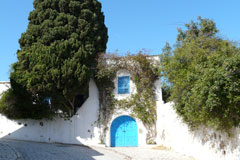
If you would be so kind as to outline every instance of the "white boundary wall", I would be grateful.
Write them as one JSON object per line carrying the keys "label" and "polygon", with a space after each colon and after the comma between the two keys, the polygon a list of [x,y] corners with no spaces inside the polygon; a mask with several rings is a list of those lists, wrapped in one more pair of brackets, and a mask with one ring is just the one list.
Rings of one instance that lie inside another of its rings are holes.
{"label": "white boundary wall", "polygon": [[[9,120],[4,116],[0,114],[0,138],[14,139],[35,141],[44,142],[55,142],[73,144],[96,145],[101,143],[100,137],[101,133],[101,127],[98,123],[99,113],[99,93],[95,83],[92,79],[89,84],[89,97],[78,111],[76,115],[69,120],[64,121],[63,119],[59,118],[52,120]],[[136,94],[136,86],[130,78],[130,94],[117,94],[118,83],[117,76],[131,76],[128,71],[124,70],[120,70],[117,75],[114,81],[115,85],[115,89],[113,93],[117,99],[125,99],[129,98],[132,94]],[[128,110],[116,109],[110,120],[107,125],[107,134],[105,140],[106,146],[110,146],[110,128],[113,120],[119,116],[123,115],[127,115],[131,116],[132,111]],[[135,119],[137,123],[138,129],[138,142],[139,146],[146,146],[147,129],[139,119]],[[161,101],[162,99],[160,84],[160,79],[155,82],[156,94],[157,101]],[[10,86],[9,82],[0,82],[0,94],[5,90],[7,90]]]}
{"label": "white boundary wall", "polygon": [[234,129],[232,137],[228,137],[228,135],[222,133],[216,132],[211,129],[202,127],[196,131],[190,131],[186,124],[182,123],[181,119],[177,115],[175,111],[172,107],[173,103],[167,103],[165,104],[159,104],[158,111],[158,145],[163,145],[171,148],[176,151],[187,155],[192,156],[200,160],[240,160],[240,129]]}
{"label": "white boundary wall", "polygon": [[[99,108],[99,98],[97,86],[92,79],[89,84],[89,97],[78,111],[76,115],[72,117],[70,121],[68,120],[64,121],[63,119],[45,120],[17,120],[15,121],[7,119],[4,115],[0,115],[0,138],[14,139],[35,141],[44,142],[55,142],[72,144],[76,144],[95,145],[100,143],[100,130],[97,124]],[[5,85],[1,84],[0,93],[8,88]]]}

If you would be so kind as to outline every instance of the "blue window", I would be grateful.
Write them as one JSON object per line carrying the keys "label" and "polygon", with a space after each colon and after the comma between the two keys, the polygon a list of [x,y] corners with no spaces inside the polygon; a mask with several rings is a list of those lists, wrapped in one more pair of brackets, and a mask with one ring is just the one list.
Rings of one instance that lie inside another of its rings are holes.
{"label": "blue window", "polygon": [[130,79],[129,76],[121,76],[123,77],[118,77],[118,94],[129,94],[130,93],[129,84]]}

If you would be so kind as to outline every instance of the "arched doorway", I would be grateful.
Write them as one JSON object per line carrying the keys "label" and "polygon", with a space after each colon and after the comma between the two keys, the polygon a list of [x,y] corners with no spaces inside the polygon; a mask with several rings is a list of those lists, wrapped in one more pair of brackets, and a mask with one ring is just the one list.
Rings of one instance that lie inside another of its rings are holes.
{"label": "arched doorway", "polygon": [[125,115],[123,116],[118,117],[112,122],[110,131],[111,137],[111,147],[137,147],[138,145],[138,129],[136,121],[131,117]]}

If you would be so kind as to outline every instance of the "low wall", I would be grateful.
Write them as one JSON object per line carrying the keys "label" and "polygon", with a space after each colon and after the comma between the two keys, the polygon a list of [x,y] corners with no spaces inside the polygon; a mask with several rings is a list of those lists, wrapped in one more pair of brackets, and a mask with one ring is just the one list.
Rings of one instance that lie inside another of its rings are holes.
{"label": "low wall", "polygon": [[[77,115],[73,116],[70,120],[66,120],[58,118],[53,120],[39,120],[41,121],[33,120],[9,120],[4,116],[0,114],[0,138],[27,140],[43,142],[56,142],[72,144],[76,144],[95,145],[100,143],[100,130],[97,123],[98,117],[99,107],[98,90],[93,80],[91,80],[89,84],[89,97],[78,111]],[[4,88],[7,89],[7,87]]]}
{"label": "low wall", "polygon": [[[95,83],[92,79],[89,84],[89,97],[78,111],[77,115],[73,116],[70,120],[66,120],[59,118],[52,120],[9,120],[4,116],[0,114],[0,138],[14,139],[35,141],[42,142],[55,142],[73,144],[95,145],[106,142],[106,146],[110,146],[110,128],[113,120],[117,117],[123,115],[131,115],[132,111],[130,110],[116,110],[110,118],[109,122],[107,122],[105,126],[98,124],[99,112],[99,93]],[[129,95],[136,93],[136,87],[134,83],[130,79],[130,88],[131,94],[122,95],[117,93],[117,76],[130,76],[128,72],[124,70],[120,70],[118,74],[114,81],[115,85],[115,89],[113,93],[117,99],[122,99],[131,97]],[[147,130],[143,124],[140,119],[136,119],[137,124],[138,128],[138,142],[139,146],[146,146]],[[162,100],[160,83],[160,79],[154,83],[156,90],[156,100],[160,101]],[[0,94],[4,91],[10,87],[10,82],[0,82]],[[101,140],[102,134],[107,133],[103,140]]]}
{"label": "low wall", "polygon": [[233,129],[233,134],[230,138],[228,135],[222,133],[216,132],[212,129],[203,127],[195,131],[190,131],[186,124],[182,123],[181,118],[178,117],[175,111],[172,106],[172,103],[168,103],[159,105],[158,110],[158,119],[157,123],[158,131],[158,144],[166,146],[171,148],[176,151],[187,155],[192,156],[200,160],[240,160],[240,129]]}

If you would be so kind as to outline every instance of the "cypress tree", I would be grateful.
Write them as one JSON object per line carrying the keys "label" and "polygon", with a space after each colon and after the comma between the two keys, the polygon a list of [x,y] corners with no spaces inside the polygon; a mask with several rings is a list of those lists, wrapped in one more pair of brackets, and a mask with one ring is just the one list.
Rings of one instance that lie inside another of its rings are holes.
{"label": "cypress tree", "polygon": [[[107,29],[104,23],[104,16],[101,10],[101,3],[96,0],[34,0],[34,9],[30,14],[28,19],[29,23],[26,32],[22,34],[19,40],[20,48],[17,52],[18,61],[12,65],[12,71],[10,75],[10,79],[12,88],[12,92],[15,100],[11,104],[17,113],[11,117],[24,118],[41,118],[46,116],[46,113],[55,113],[60,110],[66,115],[71,116],[74,114],[74,107],[76,107],[77,99],[81,94],[86,100],[88,89],[88,84],[97,62],[96,60],[100,52],[105,52],[108,38],[107,33]],[[45,107],[44,99],[48,97],[51,99],[51,107]]]}

